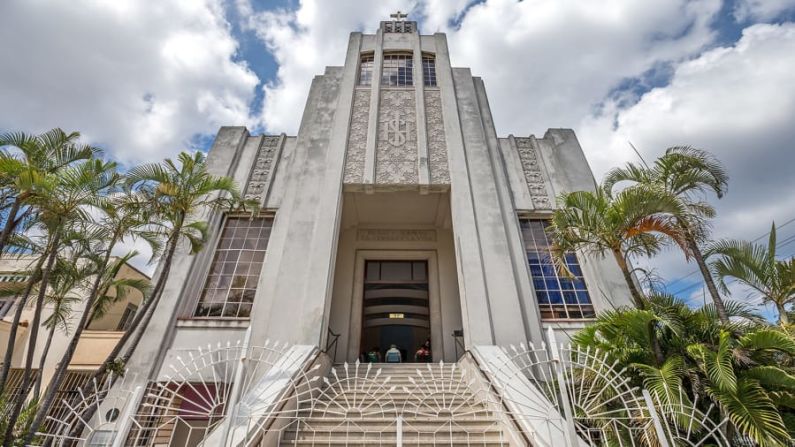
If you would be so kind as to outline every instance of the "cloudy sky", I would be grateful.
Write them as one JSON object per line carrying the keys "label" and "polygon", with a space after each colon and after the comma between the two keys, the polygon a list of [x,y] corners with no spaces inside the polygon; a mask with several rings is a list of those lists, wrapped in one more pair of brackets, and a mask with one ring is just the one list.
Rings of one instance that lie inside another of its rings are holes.
{"label": "cloudy sky", "polygon": [[[327,65],[341,65],[349,31],[371,32],[394,10],[408,11],[423,33],[447,32],[453,65],[469,67],[486,82],[498,129],[501,135],[541,135],[550,127],[575,128],[598,179],[613,165],[637,159],[627,143],[631,141],[646,159],[652,159],[669,146],[687,144],[707,149],[725,161],[732,178],[729,195],[718,203],[719,217],[714,224],[715,236],[754,239],[765,234],[775,219],[779,229],[779,252],[786,256],[795,252],[795,212],[795,0],[485,0],[265,0],[3,0],[0,9],[0,130],[42,131],[54,127],[81,131],[87,141],[104,147],[108,155],[126,165],[157,160],[187,148],[206,149],[220,125],[247,125],[252,132],[296,133],[311,78]],[[669,291],[700,302],[703,294],[693,267],[672,250],[651,264],[669,282]]]}

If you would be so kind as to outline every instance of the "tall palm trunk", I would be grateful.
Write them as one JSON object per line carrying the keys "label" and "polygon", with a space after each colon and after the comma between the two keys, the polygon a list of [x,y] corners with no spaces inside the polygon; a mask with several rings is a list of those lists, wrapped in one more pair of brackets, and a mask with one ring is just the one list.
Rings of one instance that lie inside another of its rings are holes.
{"label": "tall palm trunk", "polygon": [[149,307],[150,307],[143,320],[140,329],[136,332],[135,336],[131,341],[129,346],[122,360],[125,365],[132,355],[140,341],[146,328],[149,324],[159,301],[162,295],[163,290],[170,271],[178,240],[177,231],[169,243],[168,252],[164,262],[160,277],[158,279],[158,290],[153,291],[153,298]]}
{"label": "tall palm trunk", "polygon": [[613,252],[615,258],[621,270],[630,292],[636,307],[641,310],[646,308],[645,300],[639,289],[638,289],[629,267],[628,263],[624,257],[623,253],[616,248]]}
{"label": "tall palm trunk", "polygon": [[66,376],[67,368],[73,357],[80,339],[83,331],[87,325],[87,321],[97,297],[102,281],[103,273],[109,262],[112,250],[120,236],[115,233],[110,240],[105,254],[102,263],[97,270],[97,274],[85,304],[83,313],[62,359],[55,372],[30,428],[28,442],[31,442],[33,436],[45,419],[54,400],[58,390],[61,386]]}
{"label": "tall palm trunk", "polygon": [[[616,249],[612,251],[621,270],[636,306],[638,309],[643,310],[647,307],[644,297],[638,288],[633,277],[628,264],[622,252]],[[660,367],[665,361],[665,357],[658,338],[654,322],[650,322],[647,328],[648,334],[656,364]]]}
{"label": "tall palm trunk", "polygon": [[18,303],[10,329],[7,345],[3,361],[2,370],[0,373],[0,390],[4,390],[10,369],[15,345],[16,337],[22,313],[29,297],[35,284],[38,280],[42,270],[43,265],[47,258],[47,255],[41,255],[27,283],[25,290]]}
{"label": "tall palm trunk", "polygon": [[5,247],[9,238],[17,224],[16,219],[19,210],[23,199],[21,195],[16,197],[7,217],[6,223],[0,235],[0,257],[2,257]]}
{"label": "tall palm trunk", "polygon": [[60,239],[60,230],[56,230],[49,248],[49,252],[47,262],[43,271],[35,307],[34,316],[31,326],[31,331],[29,339],[27,356],[20,389],[20,393],[14,404],[12,412],[7,422],[7,428],[4,440],[3,447],[9,447],[13,441],[13,431],[22,408],[30,390],[31,383],[30,382],[31,371],[36,344],[41,323],[41,318],[46,291],[50,275],[57,256]]}
{"label": "tall palm trunk", "polygon": [[43,378],[43,373],[47,357],[56,328],[54,324],[49,328],[47,340],[43,349],[41,357],[39,363],[39,373],[36,379],[33,390],[33,398],[38,399],[40,395],[41,386]]}
{"label": "tall palm trunk", "polygon": [[786,310],[785,305],[777,302],[775,303],[779,316],[778,321],[780,325],[784,326],[789,324],[789,317]]}
{"label": "tall palm trunk", "polygon": [[725,305],[718,291],[713,278],[698,244],[695,239],[691,234],[688,228],[685,226],[687,240],[689,247],[696,262],[715,306],[718,317],[723,324],[728,324],[730,321]]}
{"label": "tall palm trunk", "polygon": [[[104,362],[95,372],[82,391],[86,392],[91,383],[101,383],[108,371],[110,364],[114,363],[125,345],[130,341],[130,346],[121,359],[126,364],[140,340],[159,302],[164,286],[169,274],[179,235],[181,228],[175,228],[169,238],[164,264],[149,300],[139,309],[129,328],[122,336]],[[81,415],[81,420],[89,420],[98,409],[97,405],[89,405]],[[79,436],[82,427],[75,427],[69,436]],[[129,339],[135,334],[135,339]]]}
{"label": "tall palm trunk", "polygon": [[[109,365],[115,361],[124,347],[135,334],[142,333],[146,327],[142,325],[142,321],[146,318],[147,325],[151,315],[148,319],[149,310],[154,308],[156,303],[159,299],[170,269],[171,262],[176,246],[176,237],[170,238],[164,266],[153,289],[149,300],[140,307],[129,328],[122,336],[119,341],[98,370],[93,375],[93,379],[100,380],[107,372]],[[131,346],[134,347],[140,339],[140,336],[136,336],[136,338]],[[175,242],[171,243],[172,238]]]}

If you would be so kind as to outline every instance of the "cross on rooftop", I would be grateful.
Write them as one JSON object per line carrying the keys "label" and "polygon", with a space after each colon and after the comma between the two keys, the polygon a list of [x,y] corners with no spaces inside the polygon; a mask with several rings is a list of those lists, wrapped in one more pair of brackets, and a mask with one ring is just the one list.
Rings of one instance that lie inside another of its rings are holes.
{"label": "cross on rooftop", "polygon": [[396,20],[404,20],[407,16],[407,14],[403,13],[402,12],[398,10],[396,13],[390,14],[390,18],[392,18]]}

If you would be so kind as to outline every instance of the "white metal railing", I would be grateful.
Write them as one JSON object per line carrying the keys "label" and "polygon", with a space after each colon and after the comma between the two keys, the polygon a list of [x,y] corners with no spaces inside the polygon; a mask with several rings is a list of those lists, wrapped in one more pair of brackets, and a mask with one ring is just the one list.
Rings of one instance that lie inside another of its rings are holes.
{"label": "white metal railing", "polygon": [[[595,446],[608,445],[627,446],[730,445],[724,434],[727,422],[716,409],[673,396],[657,396],[631,386],[627,374],[598,351],[560,345],[554,343],[500,347],[476,347],[471,352],[478,365],[464,369],[468,356],[460,364],[346,364],[330,367],[315,348],[311,362],[293,347],[277,343],[251,348],[247,343],[203,348],[174,359],[169,377],[142,390],[112,392],[99,386],[79,404],[69,403],[70,415],[49,422],[56,430],[42,437],[59,445],[155,446],[282,445],[298,446],[343,445],[394,445],[422,443],[452,445],[546,445]],[[115,398],[116,413],[97,414],[89,421],[81,419],[82,408]],[[80,437],[69,437],[75,426],[83,429]],[[518,430],[525,438],[514,436]]]}

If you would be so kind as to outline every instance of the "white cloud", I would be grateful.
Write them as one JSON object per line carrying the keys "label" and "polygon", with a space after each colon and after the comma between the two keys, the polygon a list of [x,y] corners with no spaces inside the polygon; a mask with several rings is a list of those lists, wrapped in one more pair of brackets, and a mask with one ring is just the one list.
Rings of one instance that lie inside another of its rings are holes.
{"label": "white cloud", "polygon": [[[257,32],[279,63],[277,80],[265,86],[263,120],[268,131],[296,132],[312,76],[323,73],[324,66],[343,64],[348,32],[360,28],[372,33],[380,22],[396,9],[411,10],[424,21],[419,25],[423,33],[447,31],[454,66],[470,66],[475,75],[484,77],[499,131],[521,134],[542,133],[547,127],[572,127],[585,115],[591,112],[622,79],[638,76],[658,65],[694,55],[715,37],[708,24],[720,8],[719,0],[676,1],[651,3],[640,0],[600,2],[580,1],[562,3],[555,0],[518,1],[512,0],[493,0],[473,5],[471,0],[441,1],[437,0],[372,2],[303,0],[296,11],[267,11],[253,14],[246,25]],[[240,12],[251,12],[251,6],[247,0],[237,0]],[[449,29],[450,20],[460,20],[460,28]]]}
{"label": "white cloud", "polygon": [[549,127],[574,127],[584,115],[591,113],[622,80],[636,77],[662,64],[681,60],[697,53],[713,40],[715,34],[709,26],[721,3],[716,0],[650,2],[641,0],[596,2],[586,1],[560,2],[556,0],[541,0],[522,2],[510,0],[490,0],[469,9],[458,30],[451,31],[449,35],[451,58],[455,66],[471,66],[474,74],[484,78],[499,133],[541,134]]}
{"label": "white cloud", "polygon": [[262,114],[263,123],[269,132],[279,132],[296,133],[312,79],[323,72],[325,66],[341,66],[344,62],[349,33],[356,30],[364,30],[373,34],[381,20],[388,18],[389,14],[397,10],[408,11],[412,9],[413,1],[397,0],[366,2],[347,0],[342,1],[302,0],[298,10],[272,10],[254,13],[249,0],[238,0],[236,4],[242,16],[249,16],[244,26],[255,31],[257,35],[265,44],[279,65],[276,79],[264,86],[265,96]]}
{"label": "white cloud", "polygon": [[184,149],[194,134],[214,133],[218,126],[226,124],[246,124],[250,121],[248,111],[258,80],[244,63],[233,61],[238,44],[231,35],[225,19],[221,0],[166,0],[155,2],[141,2],[133,0],[84,0],[68,2],[37,0],[4,1],[0,13],[0,57],[4,62],[0,74],[0,128],[38,132],[54,127],[81,131],[88,142],[105,145],[113,157],[124,162],[154,161]]}
{"label": "white cloud", "polygon": [[[733,46],[713,49],[677,66],[670,84],[647,92],[636,104],[624,109],[608,103],[606,113],[584,119],[578,133],[598,178],[607,168],[634,157],[626,142],[631,139],[649,161],[660,154],[666,146],[689,144],[711,151],[725,163],[731,176],[729,194],[716,203],[719,214],[714,226],[714,236],[751,239],[768,231],[773,220],[780,224],[795,217],[795,180],[790,173],[795,161],[793,146],[795,139],[795,84],[791,81],[795,68],[795,23],[779,25],[760,24],[746,28],[740,40]],[[695,269],[693,265],[684,264],[679,253],[672,252],[655,260],[663,275],[672,280]],[[781,232],[780,239],[793,233],[791,226]]]}
{"label": "white cloud", "polygon": [[741,22],[751,20],[765,21],[773,19],[786,12],[795,8],[795,0],[741,0],[736,3],[733,13],[736,19]]}

